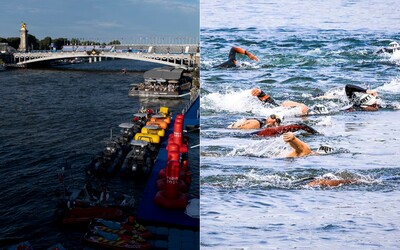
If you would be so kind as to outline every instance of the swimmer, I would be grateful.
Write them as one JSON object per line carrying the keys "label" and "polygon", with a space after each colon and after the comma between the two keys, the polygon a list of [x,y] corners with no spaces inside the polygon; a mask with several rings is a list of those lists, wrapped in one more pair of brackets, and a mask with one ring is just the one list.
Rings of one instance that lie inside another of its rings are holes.
{"label": "swimmer", "polygon": [[285,125],[273,127],[268,127],[254,133],[258,136],[266,137],[271,136],[275,136],[283,134],[289,132],[295,132],[301,130],[305,131],[311,134],[318,134],[320,133],[313,128],[303,123],[297,123],[295,124]]}
{"label": "swimmer", "polygon": [[[364,111],[376,111],[379,109],[379,105],[377,101],[378,97],[378,95],[377,91],[373,90],[369,90],[355,85],[350,84],[346,84],[348,85],[345,85],[345,93],[351,105],[351,107],[346,109],[348,111],[353,111],[357,110]],[[315,99],[333,99],[338,98],[338,96],[326,95],[322,96],[320,96]]]}
{"label": "swimmer", "polygon": [[273,114],[271,115],[265,119],[252,118],[244,119],[237,121],[228,126],[228,128],[237,129],[259,129],[265,127],[276,127],[280,125],[282,121],[282,119],[277,115]]}
{"label": "swimmer", "polygon": [[396,42],[392,42],[388,45],[391,47],[387,48],[383,48],[377,51],[376,53],[394,53],[398,51],[399,44]]}
{"label": "swimmer", "polygon": [[220,68],[227,68],[236,67],[237,60],[236,59],[236,55],[237,53],[241,54],[246,55],[251,59],[254,60],[259,61],[259,59],[251,53],[239,47],[232,47],[229,53],[229,57],[227,61],[215,67]]}
{"label": "swimmer", "polygon": [[327,145],[323,145],[319,147],[317,151],[312,151],[308,145],[304,142],[299,139],[291,132],[288,132],[283,134],[283,140],[290,145],[293,149],[293,151],[289,153],[286,157],[290,158],[291,157],[301,157],[311,155],[320,155],[333,153],[336,150],[332,147]]}
{"label": "swimmer", "polygon": [[[269,95],[263,92],[261,89],[257,88],[253,88],[251,91],[251,95],[257,97],[261,102],[270,104],[275,107],[282,106],[280,107],[291,108],[300,108],[301,116],[305,116],[309,114],[309,109],[305,104],[293,101],[285,101],[280,104],[279,104]],[[319,113],[326,112],[326,107],[325,110],[314,110],[314,112]]]}
{"label": "swimmer", "polygon": [[345,87],[346,96],[348,97],[349,101],[353,104],[352,108],[355,109],[360,109],[366,111],[377,111],[379,108],[377,102],[378,93],[374,90],[368,90],[355,85],[347,84]]}
{"label": "swimmer", "polygon": [[306,186],[314,187],[318,186],[319,187],[335,187],[347,184],[357,184],[361,182],[360,180],[354,179],[333,179],[329,176],[324,176],[321,178],[311,177],[307,177],[303,179],[295,181],[294,183],[305,183]]}
{"label": "swimmer", "polygon": [[328,179],[322,178],[324,179],[316,179],[308,183],[307,185],[312,187],[319,186],[335,187],[346,184],[355,184],[359,182],[356,180],[348,179],[336,180]]}

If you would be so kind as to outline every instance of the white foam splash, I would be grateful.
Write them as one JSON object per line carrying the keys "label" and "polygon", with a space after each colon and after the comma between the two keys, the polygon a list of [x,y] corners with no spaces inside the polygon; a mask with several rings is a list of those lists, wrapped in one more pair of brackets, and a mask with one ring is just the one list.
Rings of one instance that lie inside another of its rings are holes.
{"label": "white foam splash", "polygon": [[343,100],[347,100],[347,99],[344,87],[336,87],[329,90],[322,96],[316,97],[312,99],[319,99],[324,100],[329,99],[327,100],[336,99]]}
{"label": "white foam splash", "polygon": [[227,89],[225,93],[214,92],[204,96],[201,99],[202,108],[208,110],[212,110],[220,112],[226,111],[228,112],[239,113],[248,112],[250,107],[260,106],[260,102],[251,97],[250,90],[237,91],[235,92]]}
{"label": "white foam splash", "polygon": [[251,141],[247,144],[242,144],[235,146],[233,150],[227,154],[228,157],[237,156],[249,156],[266,158],[277,157],[282,157],[282,155],[286,155],[289,151],[287,151],[285,147],[281,138],[275,138],[271,140],[261,140]]}
{"label": "white foam splash", "polygon": [[398,50],[392,54],[389,60],[394,63],[400,66],[400,50]]}
{"label": "white foam splash", "polygon": [[214,65],[215,67],[215,62],[211,60],[201,60],[201,68],[204,69],[211,69]]}
{"label": "white foam splash", "polygon": [[379,87],[375,90],[389,93],[400,93],[400,76],[399,78],[393,79],[390,83],[386,83],[382,86]]}
{"label": "white foam splash", "polygon": [[331,116],[328,116],[320,118],[320,120],[317,120],[317,121],[316,125],[319,126],[332,126],[332,121]]}
{"label": "white foam splash", "polygon": [[249,69],[257,69],[261,68],[261,65],[256,63],[248,62],[241,62],[236,65],[240,68]]}
{"label": "white foam splash", "polygon": [[251,95],[251,89],[236,91],[229,89],[222,93],[216,92],[205,95],[201,98],[201,107],[206,110],[209,110],[217,112],[225,112],[238,114],[245,113],[251,116],[267,117],[272,114],[276,114],[282,117],[292,117],[297,116],[301,114],[301,108],[295,108],[273,107],[260,102],[256,97]]}
{"label": "white foam splash", "polygon": [[319,48],[315,48],[317,49],[311,50],[306,52],[306,55],[318,55],[322,54],[322,50]]}

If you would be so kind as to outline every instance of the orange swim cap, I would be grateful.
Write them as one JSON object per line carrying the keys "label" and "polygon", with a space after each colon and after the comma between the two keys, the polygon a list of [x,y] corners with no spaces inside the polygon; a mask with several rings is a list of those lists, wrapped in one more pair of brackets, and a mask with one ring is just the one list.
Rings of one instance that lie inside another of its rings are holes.
{"label": "orange swim cap", "polygon": [[252,96],[257,96],[261,94],[261,90],[257,88],[253,88],[251,91]]}

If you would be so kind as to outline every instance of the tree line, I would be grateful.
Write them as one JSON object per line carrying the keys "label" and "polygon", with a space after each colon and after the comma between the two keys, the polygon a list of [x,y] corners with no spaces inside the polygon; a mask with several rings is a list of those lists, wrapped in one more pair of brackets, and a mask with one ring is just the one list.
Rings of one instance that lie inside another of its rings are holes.
{"label": "tree line", "polygon": [[[59,38],[53,39],[48,36],[40,40],[34,36],[28,33],[27,42],[28,50],[52,50],[52,45],[58,50],[62,49],[63,46],[68,45],[98,45],[103,46],[110,45],[121,44],[119,40],[113,40],[107,44],[94,41],[86,40],[88,41],[83,41],[79,39],[74,38],[70,39],[66,38]],[[8,43],[8,45],[16,49],[18,49],[20,42],[20,37],[4,38],[0,37],[0,43]]]}

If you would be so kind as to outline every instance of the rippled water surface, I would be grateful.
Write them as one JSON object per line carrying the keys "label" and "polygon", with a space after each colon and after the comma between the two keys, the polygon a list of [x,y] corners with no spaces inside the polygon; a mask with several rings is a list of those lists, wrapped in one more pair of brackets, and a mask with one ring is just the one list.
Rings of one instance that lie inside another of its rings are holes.
{"label": "rippled water surface", "polygon": [[[62,229],[58,224],[55,214],[56,204],[56,191],[59,186],[57,174],[66,161],[71,165],[71,171],[67,171],[66,178],[67,185],[83,186],[85,177],[84,168],[95,154],[102,151],[106,140],[110,137],[110,130],[115,135],[120,134],[119,123],[130,121],[134,113],[143,106],[157,109],[161,106],[168,106],[175,115],[187,105],[187,100],[155,100],[132,98],[128,97],[129,84],[143,81],[143,72],[148,69],[161,66],[152,64],[134,63],[121,61],[109,61],[91,65],[79,65],[66,70],[57,69],[49,70],[34,69],[14,70],[0,72],[0,118],[0,175],[2,179],[0,183],[0,226],[0,248],[27,240],[37,249],[45,249],[57,243],[61,243],[68,249],[82,249],[83,231]],[[125,181],[115,178],[108,184],[111,190],[135,196],[138,205],[145,182],[135,181]],[[129,72],[125,74],[120,73],[121,68],[127,68]]]}
{"label": "rippled water surface", "polygon": [[[387,46],[392,41],[400,42],[400,32],[391,26],[398,21],[399,5],[394,1],[385,2],[373,1],[331,1],[327,2],[303,1],[235,1],[228,5],[223,1],[201,1],[202,18],[201,41],[202,52],[201,77],[202,92],[201,107],[202,122],[201,141],[201,246],[205,249],[224,249],[228,248],[273,249],[396,249],[400,242],[398,238],[400,222],[399,204],[400,154],[400,54],[376,54],[379,49]],[[320,135],[311,135],[304,132],[296,132],[297,136],[315,150],[321,145],[326,144],[336,147],[336,154],[289,159],[283,157],[290,150],[280,137],[260,138],[250,135],[251,131],[241,131],[226,129],[229,124],[245,117],[264,117],[274,113],[283,115],[285,124],[304,122],[319,131]],[[379,103],[384,107],[377,112],[348,112],[342,111],[348,104],[344,95],[344,84],[353,84],[379,91]],[[249,93],[252,87],[259,87],[278,101],[291,100],[304,103],[311,108],[318,104],[324,104],[330,112],[326,115],[299,117],[299,110],[264,106]],[[222,69],[212,68],[226,60],[231,46],[243,47],[260,58],[260,62],[251,61],[245,56],[238,55],[239,66],[232,69]],[[307,186],[307,179],[324,178],[357,180],[357,184],[328,188]],[[340,97],[334,100],[320,100],[315,97],[325,94],[333,94]]]}

